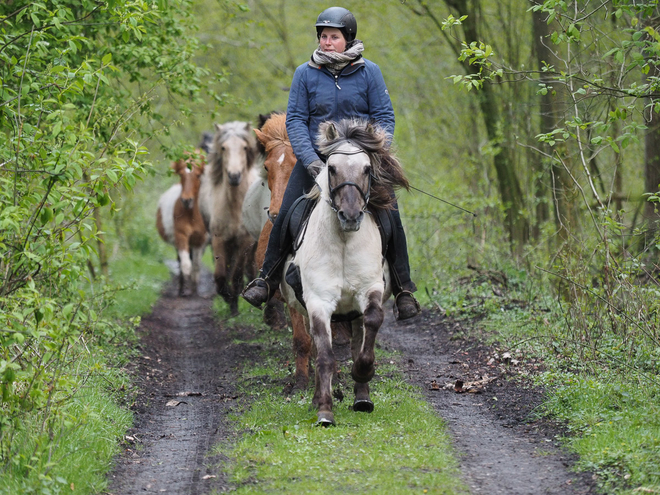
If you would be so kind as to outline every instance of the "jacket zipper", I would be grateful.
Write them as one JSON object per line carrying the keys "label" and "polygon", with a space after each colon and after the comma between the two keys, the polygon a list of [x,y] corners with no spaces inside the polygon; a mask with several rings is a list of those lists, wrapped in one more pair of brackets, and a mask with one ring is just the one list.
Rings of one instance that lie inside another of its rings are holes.
{"label": "jacket zipper", "polygon": [[341,88],[338,84],[338,75],[334,75],[335,83],[336,87],[340,90],[341,90]]}

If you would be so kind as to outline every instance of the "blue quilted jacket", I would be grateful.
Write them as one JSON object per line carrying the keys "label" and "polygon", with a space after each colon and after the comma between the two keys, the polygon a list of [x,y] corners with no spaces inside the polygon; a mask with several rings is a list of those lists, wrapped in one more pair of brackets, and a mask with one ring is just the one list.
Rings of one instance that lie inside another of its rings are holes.
{"label": "blue quilted jacket", "polygon": [[310,61],[298,67],[295,72],[292,83],[288,102],[286,124],[288,135],[294,152],[297,158],[306,167],[320,157],[315,143],[319,125],[328,120],[338,121],[344,118],[361,118],[375,121],[392,136],[394,132],[395,120],[392,104],[380,68],[374,63],[361,57],[344,68],[340,74],[335,76],[325,68]]}

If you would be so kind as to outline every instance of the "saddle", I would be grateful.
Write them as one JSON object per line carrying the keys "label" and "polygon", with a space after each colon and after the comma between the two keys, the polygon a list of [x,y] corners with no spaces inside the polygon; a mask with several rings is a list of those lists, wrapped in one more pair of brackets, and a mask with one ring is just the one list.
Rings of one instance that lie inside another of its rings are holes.
{"label": "saddle", "polygon": [[[318,201],[301,196],[294,203],[288,211],[285,217],[280,238],[282,252],[286,252],[287,244],[293,239],[293,253],[298,250],[304,238],[309,217]],[[389,246],[395,243],[396,231],[391,211],[387,209],[379,209],[368,207],[368,213],[372,215],[378,227],[381,237],[381,251],[384,259],[392,257],[393,250],[388,250]],[[302,285],[299,267],[293,262],[286,271],[285,278],[286,282],[291,286],[299,302],[305,307]],[[346,315],[333,315],[332,321],[350,321],[360,316],[356,311]],[[393,260],[389,260],[392,265]]]}

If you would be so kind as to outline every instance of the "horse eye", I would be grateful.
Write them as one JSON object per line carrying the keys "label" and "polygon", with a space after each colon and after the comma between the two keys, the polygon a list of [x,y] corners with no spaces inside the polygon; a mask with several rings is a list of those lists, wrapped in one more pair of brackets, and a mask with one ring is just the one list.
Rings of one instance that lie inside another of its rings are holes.
{"label": "horse eye", "polygon": [[265,164],[264,167],[264,168],[266,172],[268,172],[268,168]]}
{"label": "horse eye", "polygon": [[329,165],[328,168],[329,173],[333,175],[336,174],[336,167],[331,165]]}
{"label": "horse eye", "polygon": [[368,175],[372,173],[372,167],[370,166],[365,166],[364,173],[366,175]]}

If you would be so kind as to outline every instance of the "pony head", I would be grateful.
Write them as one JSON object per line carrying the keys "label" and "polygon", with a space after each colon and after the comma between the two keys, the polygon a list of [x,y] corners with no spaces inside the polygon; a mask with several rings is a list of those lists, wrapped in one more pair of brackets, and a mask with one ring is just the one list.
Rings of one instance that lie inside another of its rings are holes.
{"label": "pony head", "polygon": [[273,114],[265,121],[260,129],[254,129],[257,138],[264,147],[266,156],[264,163],[264,168],[267,173],[268,186],[271,192],[271,198],[268,213],[270,220],[274,222],[279,213],[285,189],[296,161],[286,130],[286,114]]}
{"label": "pony head", "polygon": [[182,189],[180,198],[185,208],[189,210],[193,208],[194,204],[199,192],[201,181],[201,176],[204,170],[205,162],[204,156],[201,150],[197,149],[193,152],[186,152],[182,158],[172,163],[171,167],[180,178]]}
{"label": "pony head", "polygon": [[250,123],[236,121],[215,125],[216,132],[214,136],[209,161],[212,167],[212,177],[215,185],[222,183],[226,176],[229,186],[238,186],[249,173],[255,162],[256,154],[256,140],[251,131]]}
{"label": "pony head", "polygon": [[346,119],[339,122],[328,121],[320,125],[317,142],[320,152],[328,157],[327,164],[327,194],[332,207],[336,210],[342,230],[358,230],[368,204],[375,208],[391,208],[395,202],[394,189],[398,187],[409,187],[399,163],[389,150],[386,131],[363,120]]}

